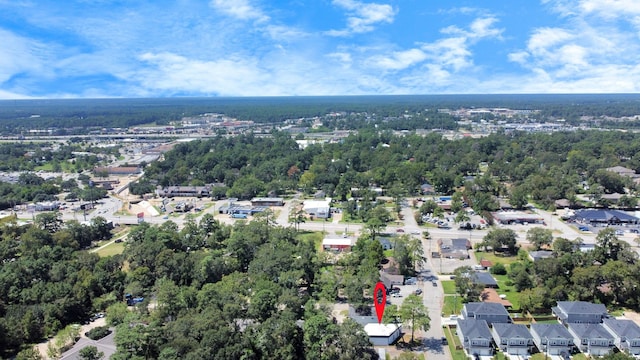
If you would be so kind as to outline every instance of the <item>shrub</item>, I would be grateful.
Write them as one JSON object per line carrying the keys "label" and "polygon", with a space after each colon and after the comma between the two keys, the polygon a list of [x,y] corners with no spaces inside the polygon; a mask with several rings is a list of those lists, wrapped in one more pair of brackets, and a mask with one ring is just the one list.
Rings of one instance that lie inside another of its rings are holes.
{"label": "shrub", "polygon": [[92,340],[97,340],[102,338],[110,334],[111,332],[107,326],[101,326],[92,329],[85,333],[86,336]]}
{"label": "shrub", "polygon": [[506,275],[507,273],[507,271],[505,267],[502,263],[498,263],[496,264],[490,268],[490,272],[493,274],[498,275]]}

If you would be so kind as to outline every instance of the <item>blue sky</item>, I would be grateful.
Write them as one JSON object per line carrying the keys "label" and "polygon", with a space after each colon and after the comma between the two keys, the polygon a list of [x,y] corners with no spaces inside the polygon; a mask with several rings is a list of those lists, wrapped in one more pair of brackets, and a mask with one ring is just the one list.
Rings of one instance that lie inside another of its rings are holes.
{"label": "blue sky", "polygon": [[319,95],[503,93],[634,93],[640,91],[640,0],[378,0],[201,0],[0,0],[0,99],[204,96],[286,96]]}

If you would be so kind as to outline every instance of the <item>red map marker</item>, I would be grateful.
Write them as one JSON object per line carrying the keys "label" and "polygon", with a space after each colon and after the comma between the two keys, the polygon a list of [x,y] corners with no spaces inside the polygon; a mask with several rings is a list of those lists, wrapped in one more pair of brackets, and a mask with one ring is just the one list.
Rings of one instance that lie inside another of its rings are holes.
{"label": "red map marker", "polygon": [[374,305],[376,312],[379,324],[381,323],[383,317],[384,311],[386,304],[386,288],[382,282],[378,282],[375,287],[373,295],[374,301]]}

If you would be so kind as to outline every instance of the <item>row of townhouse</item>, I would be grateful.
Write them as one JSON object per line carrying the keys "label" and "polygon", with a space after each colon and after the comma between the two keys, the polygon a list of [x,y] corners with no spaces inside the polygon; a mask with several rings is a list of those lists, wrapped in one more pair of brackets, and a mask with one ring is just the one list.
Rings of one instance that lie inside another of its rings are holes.
{"label": "row of townhouse", "polygon": [[613,318],[608,315],[604,305],[585,302],[575,302],[566,301],[558,303],[552,310],[560,322],[553,324],[532,324],[528,327],[522,324],[514,324],[505,308],[501,304],[480,302],[465,304],[461,317],[457,322],[457,334],[466,353],[473,356],[492,356],[496,348],[510,355],[527,356],[537,351],[550,355],[567,357],[576,350],[591,356],[601,356],[612,352],[615,347],[631,355],[640,355],[640,326],[630,320]]}

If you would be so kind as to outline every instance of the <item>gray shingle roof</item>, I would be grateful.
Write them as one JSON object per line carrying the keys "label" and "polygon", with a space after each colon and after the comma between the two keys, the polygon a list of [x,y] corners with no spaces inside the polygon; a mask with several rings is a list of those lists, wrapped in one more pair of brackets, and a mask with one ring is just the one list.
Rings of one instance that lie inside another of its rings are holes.
{"label": "gray shingle roof", "polygon": [[495,332],[503,339],[515,339],[517,338],[532,339],[532,336],[528,329],[526,325],[521,324],[503,323],[495,323],[492,325]]}
{"label": "gray shingle roof", "polygon": [[580,301],[558,301],[556,306],[563,311],[568,314],[598,314],[605,315],[607,311],[605,306],[602,304],[596,304],[588,302]]}
{"label": "gray shingle roof", "polygon": [[613,335],[608,332],[601,324],[594,324],[574,323],[570,323],[568,326],[570,330],[574,332],[580,339],[608,339],[612,340],[614,339]]}
{"label": "gray shingle roof", "polygon": [[624,320],[607,318],[603,320],[603,324],[607,327],[613,331],[613,333],[622,338],[623,337],[629,339],[640,338],[640,327],[634,321],[630,320]]}
{"label": "gray shingle roof", "polygon": [[459,331],[463,334],[464,338],[477,339],[487,339],[491,340],[492,336],[488,325],[485,320],[467,319],[458,319],[457,324]]}
{"label": "gray shingle roof", "polygon": [[485,302],[471,302],[464,305],[467,313],[472,313],[476,315],[504,315],[509,316],[509,314],[505,307],[502,304]]}
{"label": "gray shingle roof", "polygon": [[569,332],[564,326],[558,323],[559,324],[531,324],[531,332],[534,333],[534,332],[542,339],[548,338],[551,339],[555,338],[564,339],[568,339],[572,340],[573,336]]}
{"label": "gray shingle roof", "polygon": [[486,272],[475,272],[471,275],[471,279],[474,283],[479,284],[490,287],[496,287],[498,286],[497,282],[490,273]]}

